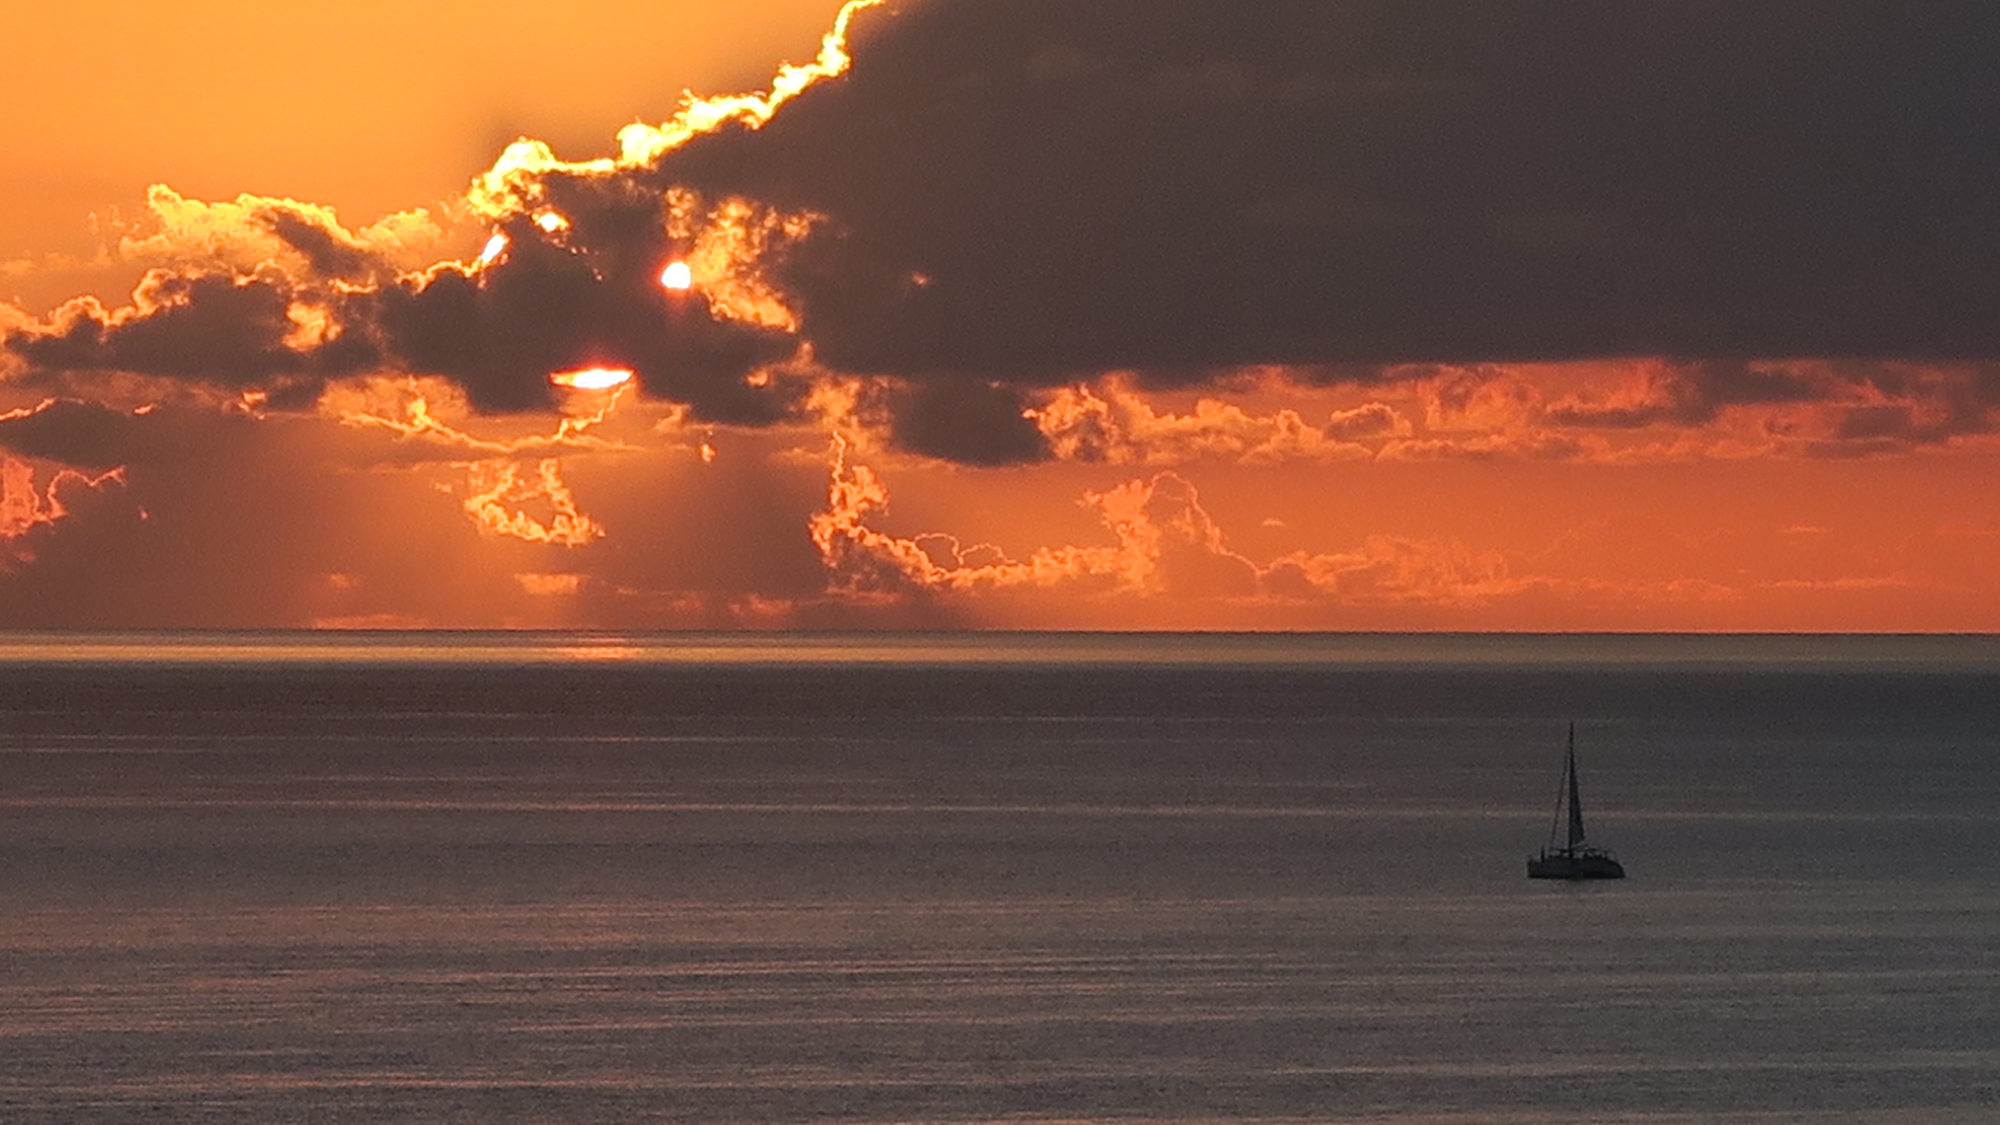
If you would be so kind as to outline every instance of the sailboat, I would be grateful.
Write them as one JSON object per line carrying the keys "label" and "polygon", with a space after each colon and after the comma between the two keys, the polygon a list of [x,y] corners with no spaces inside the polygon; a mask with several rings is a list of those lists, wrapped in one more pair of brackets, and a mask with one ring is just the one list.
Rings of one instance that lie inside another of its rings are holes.
{"label": "sailboat", "polygon": [[[1544,879],[1617,879],[1625,877],[1624,869],[1613,854],[1586,843],[1578,786],[1575,747],[1575,726],[1570,723],[1564,787],[1559,792],[1556,813],[1548,845],[1527,860],[1528,877]],[[1566,813],[1567,825],[1566,841],[1560,848],[1556,844]]]}

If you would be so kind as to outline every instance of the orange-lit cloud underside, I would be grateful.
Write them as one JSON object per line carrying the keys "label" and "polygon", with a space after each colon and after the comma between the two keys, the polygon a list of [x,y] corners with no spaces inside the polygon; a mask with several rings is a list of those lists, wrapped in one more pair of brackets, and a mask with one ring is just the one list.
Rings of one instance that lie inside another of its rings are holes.
{"label": "orange-lit cloud underside", "polygon": [[[1970,444],[1910,455],[1829,458],[1781,448],[1795,428],[1781,413],[1736,412],[1705,427],[1668,427],[1596,450],[1548,422],[1524,425],[1516,414],[1435,414],[1434,391],[1260,391],[1236,405],[1145,396],[1117,384],[1067,392],[1121,403],[1122,422],[1104,431],[1103,455],[1026,467],[946,471],[878,447],[862,428],[829,450],[815,428],[737,433],[690,425],[675,413],[629,404],[618,414],[509,437],[491,420],[439,417],[419,398],[325,422],[299,421],[281,447],[239,433],[241,470],[309,492],[264,515],[236,469],[166,492],[142,466],[107,478],[11,458],[0,498],[12,560],[3,586],[42,590],[60,605],[63,578],[87,573],[69,553],[96,542],[146,544],[160,527],[208,513],[212,559],[258,567],[237,581],[202,584],[191,566],[174,603],[233,624],[392,621],[403,624],[645,627],[939,625],[1054,628],[1693,629],[1977,630],[2000,627],[2000,508],[1989,486],[2000,452]],[[229,616],[245,585],[270,587],[265,619]],[[135,583],[149,559],[133,549],[99,578]],[[1531,373],[1551,399],[1577,372]],[[306,484],[331,472],[342,487],[332,495]],[[343,432],[394,443],[358,447]]]}

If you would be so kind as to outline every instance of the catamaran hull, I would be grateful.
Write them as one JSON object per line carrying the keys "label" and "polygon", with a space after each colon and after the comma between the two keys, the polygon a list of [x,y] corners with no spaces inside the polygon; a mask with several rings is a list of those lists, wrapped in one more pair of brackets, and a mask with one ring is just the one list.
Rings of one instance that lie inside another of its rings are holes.
{"label": "catamaran hull", "polygon": [[1529,878],[1574,880],[1593,879],[1621,879],[1625,877],[1624,869],[1617,860],[1601,855],[1579,855],[1546,854],[1539,856],[1531,856],[1527,861]]}

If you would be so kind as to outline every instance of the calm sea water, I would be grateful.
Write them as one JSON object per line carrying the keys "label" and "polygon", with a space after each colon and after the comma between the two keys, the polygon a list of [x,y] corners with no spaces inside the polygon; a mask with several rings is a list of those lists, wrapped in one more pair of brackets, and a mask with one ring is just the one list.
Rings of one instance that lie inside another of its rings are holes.
{"label": "calm sea water", "polygon": [[[0,635],[0,1120],[11,1123],[1216,1122],[1985,1122],[2000,1119],[2000,647],[1994,638],[930,637]],[[1547,835],[1569,721],[1576,721],[1590,834],[1626,860],[1628,881],[1576,886],[1527,881],[1522,861]]]}

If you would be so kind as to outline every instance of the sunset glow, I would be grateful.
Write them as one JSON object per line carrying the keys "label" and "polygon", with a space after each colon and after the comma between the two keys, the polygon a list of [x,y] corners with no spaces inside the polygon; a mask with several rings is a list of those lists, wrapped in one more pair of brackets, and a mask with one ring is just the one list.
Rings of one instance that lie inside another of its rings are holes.
{"label": "sunset glow", "polygon": [[0,18],[0,750],[0,1122],[430,1125],[1425,1122],[1434,1125],[1970,1125],[2000,1102],[1991,989],[2000,905],[2000,0],[478,0],[16,2]]}
{"label": "sunset glow", "polygon": [[[151,113],[145,37],[95,72],[106,90],[32,99],[65,126],[32,123],[20,187],[0,190],[0,625],[586,624],[606,628],[1038,628],[1264,630],[2000,631],[2000,319],[2000,224],[1988,202],[2000,164],[1978,129],[1999,83],[1947,25],[1896,15],[1828,26],[1825,50],[1796,51],[1797,0],[1730,7],[1718,27],[1665,0],[1592,8],[1587,17],[1420,0],[1407,20],[1374,5],[1027,6],[960,0],[759,0],[732,8],[611,2],[536,32],[586,70],[484,63],[444,74],[392,37],[342,42],[385,101],[353,106],[284,73],[190,89],[187,120]],[[370,138],[403,124],[391,105],[454,129],[376,159]],[[191,81],[248,64],[200,36],[173,40]],[[275,147],[262,100],[347,140]],[[281,50],[282,29],[234,22],[249,48]],[[1717,107],[1746,105],[1771,116],[1753,132]],[[101,152],[62,141],[111,130],[120,143]],[[159,143],[120,123],[143,112]]]}

